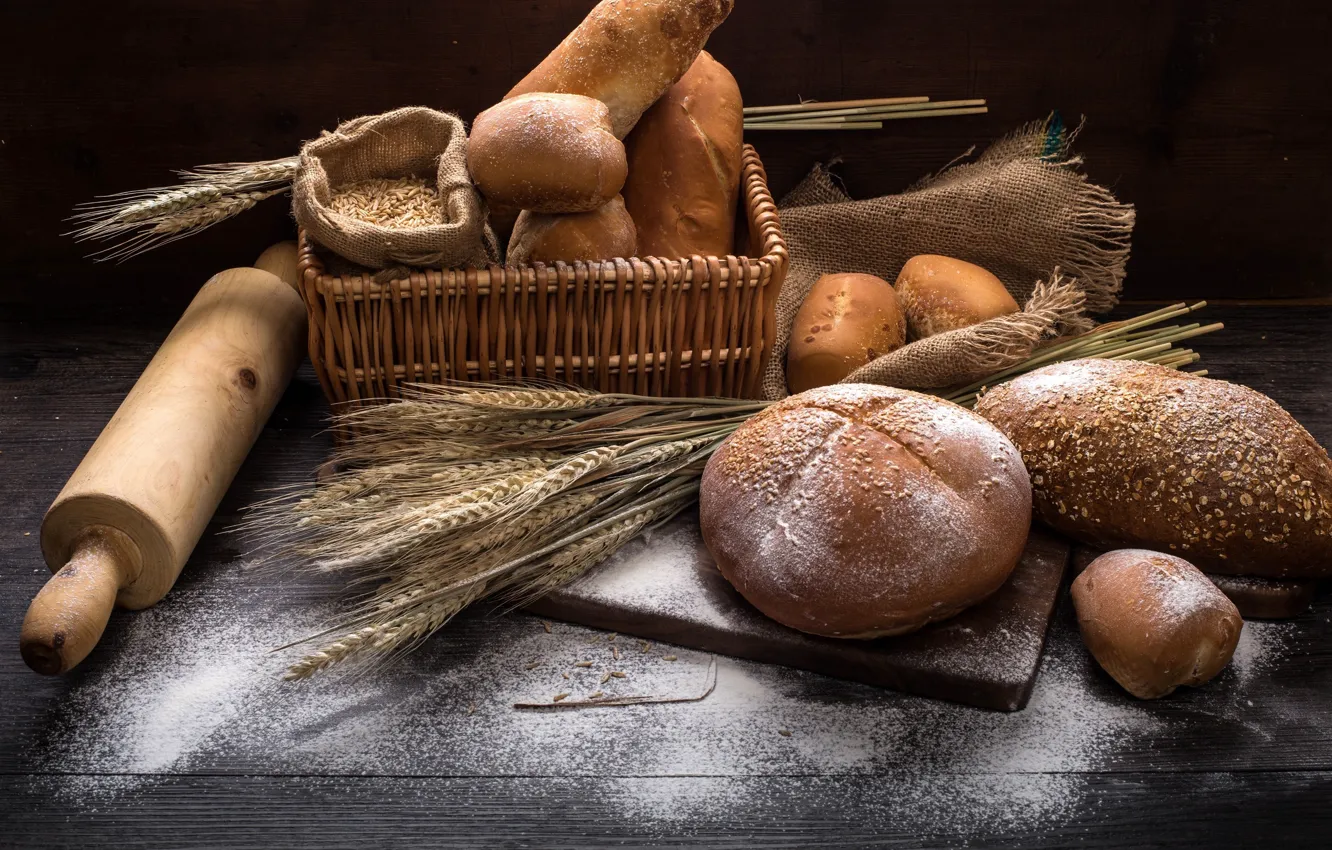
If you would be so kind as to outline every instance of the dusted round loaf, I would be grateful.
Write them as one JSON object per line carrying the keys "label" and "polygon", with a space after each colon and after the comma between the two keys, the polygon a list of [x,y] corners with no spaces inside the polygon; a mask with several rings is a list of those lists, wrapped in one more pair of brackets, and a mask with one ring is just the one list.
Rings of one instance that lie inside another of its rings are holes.
{"label": "dusted round loaf", "polygon": [[808,391],[775,404],[740,427],[710,458],[701,481],[700,514],[703,537],[722,574],[762,613],[797,630],[830,637],[867,638],[905,633],[953,615],[993,594],[1006,581],[1023,551],[1031,522],[1031,490],[1018,450],[997,429],[962,407],[914,392],[864,384],[842,384]]}
{"label": "dusted round loaf", "polygon": [[829,274],[818,279],[803,302],[794,320],[787,362],[787,381],[792,393],[839,382],[858,368],[903,345],[906,340],[906,323],[892,286],[882,279],[869,274]]}
{"label": "dusted round loaf", "polygon": [[1187,561],[1171,555],[1140,549],[1111,551],[1097,558],[1073,583],[1071,591],[1083,640],[1099,664],[1123,687],[1138,698],[1151,699],[1167,695],[1181,685],[1197,686],[1213,678],[1231,661],[1244,623],[1236,607],[1203,573]]}
{"label": "dusted round loaf", "polygon": [[508,246],[507,262],[512,265],[538,261],[548,263],[556,262],[595,261],[633,257],[637,253],[635,224],[626,209],[623,199],[619,195],[599,209],[591,212],[568,214],[544,214],[524,211],[517,220]]}
{"label": "dusted round loaf", "polygon": [[613,135],[607,105],[582,95],[538,93],[519,96],[488,109],[476,118],[468,143],[468,165],[473,180],[491,205],[550,213],[570,213],[596,210],[620,193],[627,177],[627,158],[623,144]]}
{"label": "dusted round loaf", "polygon": [[922,339],[939,333],[971,326],[990,319],[1017,312],[1019,305],[997,277],[982,267],[957,259],[936,255],[918,255],[907,261],[899,275],[895,287],[907,319],[908,327],[913,339]]}

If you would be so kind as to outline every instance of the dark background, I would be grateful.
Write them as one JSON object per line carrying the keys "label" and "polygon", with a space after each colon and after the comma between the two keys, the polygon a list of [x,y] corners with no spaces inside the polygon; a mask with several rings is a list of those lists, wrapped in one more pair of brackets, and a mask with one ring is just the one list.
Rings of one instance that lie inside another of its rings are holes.
{"label": "dark background", "polygon": [[[1126,295],[1138,299],[1186,297],[1288,298],[1332,295],[1332,248],[1327,237],[1332,190],[1328,132],[1332,125],[1332,25],[1322,3],[1313,0],[1126,2],[843,2],[808,0],[741,0],[710,43],[710,50],[734,71],[749,104],[920,94],[940,99],[986,96],[992,111],[984,116],[897,122],[878,132],[753,134],[779,196],[817,161],[843,157],[842,174],[856,197],[896,191],[962,152],[1054,110],[1089,121],[1078,145],[1092,177],[1138,207],[1139,217]],[[61,235],[72,205],[95,195],[174,182],[170,169],[220,161],[266,159],[295,153],[301,141],[348,118],[412,103],[459,111],[467,119],[496,100],[572,28],[593,2],[384,0],[372,3],[319,0],[160,0],[116,3],[6,3],[0,26],[0,253],[5,262],[0,304],[122,305],[173,311],[215,270],[250,262],[264,246],[292,232],[283,201],[275,200],[208,232],[119,266],[88,262],[84,247]]]}

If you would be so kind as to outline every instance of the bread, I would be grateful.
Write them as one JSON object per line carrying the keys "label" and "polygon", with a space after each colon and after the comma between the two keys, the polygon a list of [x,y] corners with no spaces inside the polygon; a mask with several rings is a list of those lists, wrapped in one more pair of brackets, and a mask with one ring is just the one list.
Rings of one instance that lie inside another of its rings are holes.
{"label": "bread", "polygon": [[1148,550],[1128,549],[1110,552],[1096,559],[1073,583],[1071,592],[1084,642],[1099,664],[1123,687],[1138,698],[1153,699],[1167,695],[1181,685],[1197,686],[1211,679],[1231,661],[1244,624],[1235,605],[1194,566],[1181,558]]}
{"label": "bread", "polygon": [[833,274],[819,277],[794,318],[787,362],[787,383],[793,393],[839,382],[858,368],[884,354],[901,347],[906,341],[906,323],[893,287],[881,278],[865,274]]}
{"label": "bread", "polygon": [[621,192],[627,173],[627,158],[622,144],[612,133],[607,106],[591,98],[562,94],[534,94],[502,102],[477,116],[468,142],[468,165],[473,180],[491,205],[550,213],[583,212],[597,209]]}
{"label": "bread", "polygon": [[955,614],[989,596],[1006,581],[1024,549],[1030,522],[1030,484],[1016,448],[995,428],[962,407],[914,392],[864,384],[842,384],[805,392],[776,403],[741,426],[709,459],[701,483],[700,516],[703,539],[723,574],[745,598],[766,615],[801,632],[840,638],[869,638],[906,633]]}
{"label": "bread", "polygon": [[602,0],[571,34],[505,96],[509,98],[532,92],[559,92],[583,95],[598,99],[609,106],[615,136],[624,139],[643,113],[688,70],[711,33],[730,13],[734,0]]}
{"label": "bread", "polygon": [[982,267],[957,259],[936,255],[917,255],[906,262],[898,276],[895,287],[907,318],[908,328],[913,339],[922,339],[939,333],[971,326],[996,317],[1018,312],[1020,306],[997,277]]}
{"label": "bread", "polygon": [[1323,577],[1332,575],[1332,461],[1311,435],[1271,399],[1239,385],[1187,375],[1161,366],[1130,361],[1080,360],[1048,366],[993,388],[974,407],[1009,436],[1020,449],[1032,477],[1036,511],[1042,520],[1072,537],[1102,549],[1141,547],[1177,554],[1209,572],[1272,577]]}
{"label": "bread", "polygon": [[702,52],[686,74],[650,109],[626,140],[629,174],[624,191],[626,204],[638,227],[641,254],[674,259],[697,255],[722,257],[733,253],[738,198],[742,165],[743,118],[741,93],[732,75],[706,51]]}
{"label": "bread", "polygon": [[601,260],[632,257],[637,253],[635,224],[627,212],[622,198],[618,196],[596,211],[573,214],[543,214],[524,211],[519,217],[508,246],[507,263],[513,265],[538,261],[547,263]]}

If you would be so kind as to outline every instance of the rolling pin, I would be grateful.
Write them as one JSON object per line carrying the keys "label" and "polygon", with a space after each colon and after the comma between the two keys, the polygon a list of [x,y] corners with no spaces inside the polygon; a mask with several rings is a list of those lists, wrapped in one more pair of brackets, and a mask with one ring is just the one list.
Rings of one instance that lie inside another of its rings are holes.
{"label": "rolling pin", "polygon": [[159,601],[171,588],[301,360],[305,346],[306,313],[296,287],[296,246],[283,242],[262,253],[254,268],[235,268],[217,274],[202,287],[44,517],[40,536],[44,559],[55,573],[32,601],[21,629],[20,649],[26,664],[41,674],[66,673],[88,655],[102,635],[114,605],[141,610]]}

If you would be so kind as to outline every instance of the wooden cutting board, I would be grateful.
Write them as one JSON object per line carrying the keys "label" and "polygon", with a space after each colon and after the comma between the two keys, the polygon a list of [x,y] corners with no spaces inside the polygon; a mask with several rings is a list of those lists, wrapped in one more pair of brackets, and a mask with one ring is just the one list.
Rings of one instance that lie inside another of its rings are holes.
{"label": "wooden cutting board", "polygon": [[1066,541],[1039,527],[1033,528],[1023,557],[1007,584],[989,599],[958,616],[909,635],[866,641],[819,638],[782,626],[751,607],[720,574],[702,541],[695,515],[687,515],[630,544],[611,561],[577,583],[542,599],[529,609],[538,615],[715,653],[793,667],[919,695],[1005,711],[1021,710],[1029,700],[1045,638],[1071,552]]}

